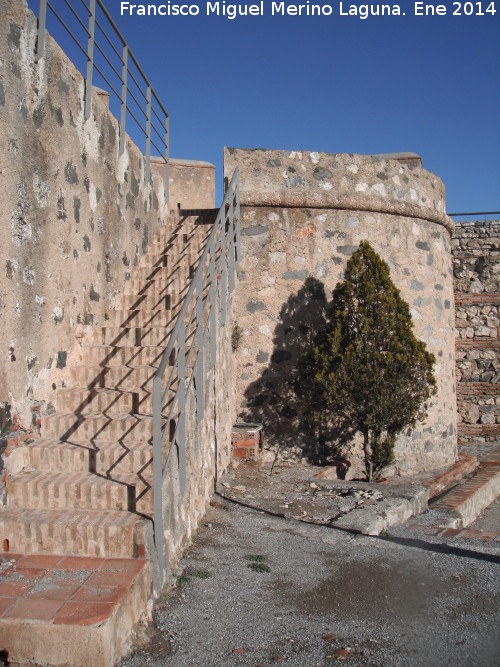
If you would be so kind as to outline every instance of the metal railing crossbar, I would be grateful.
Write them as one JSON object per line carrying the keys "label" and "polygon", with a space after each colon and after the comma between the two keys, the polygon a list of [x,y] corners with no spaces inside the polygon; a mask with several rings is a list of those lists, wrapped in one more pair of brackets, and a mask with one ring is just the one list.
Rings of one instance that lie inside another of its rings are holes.
{"label": "metal railing crossbar", "polygon": [[[113,71],[119,80],[121,81],[121,73],[119,73],[113,64],[109,59],[100,45],[96,40],[95,42],[95,46]],[[120,97],[118,94],[116,96]],[[97,66],[96,64],[96,68],[97,70]],[[121,62],[121,57],[120,60]]]}
{"label": "metal railing crossbar", "polygon": [[[119,128],[120,132],[119,149],[121,156],[125,147],[125,135],[128,116],[132,118],[146,140],[144,179],[149,182],[151,175],[151,146],[165,163],[166,176],[165,181],[165,201],[169,200],[169,120],[168,113],[108,11],[101,0],[82,0],[77,4],[64,0],[64,6],[57,9],[50,0],[39,0],[38,29],[35,62],[39,61],[44,55],[45,51],[48,8],[85,57],[83,68],[85,80],[85,120],[90,119],[93,84],[93,71],[97,72],[120,104]],[[82,45],[67,21],[70,17],[74,28],[82,28],[87,36],[87,46]],[[129,97],[138,106],[132,110],[127,102]],[[150,140],[152,133],[159,138],[155,141]],[[64,17],[60,13],[65,6]],[[140,114],[144,117],[143,121],[139,120]],[[99,59],[99,65],[95,60],[96,55]],[[157,108],[153,108],[153,99]],[[131,90],[132,83],[135,89]]]}
{"label": "metal railing crossbar", "polygon": [[80,18],[78,14],[68,1],[69,0],[64,0],[64,1],[66,5],[72,13],[75,18],[83,29],[87,34],[88,37],[89,33],[89,32],[87,27]]}
{"label": "metal railing crossbar", "polygon": [[64,28],[69,35],[85,56],[87,58],[87,53],[86,49],[82,46],[78,40],[73,34],[70,28],[66,24],[64,20],[57,14],[51,4],[47,1],[47,7],[49,7],[54,13],[59,22]]}

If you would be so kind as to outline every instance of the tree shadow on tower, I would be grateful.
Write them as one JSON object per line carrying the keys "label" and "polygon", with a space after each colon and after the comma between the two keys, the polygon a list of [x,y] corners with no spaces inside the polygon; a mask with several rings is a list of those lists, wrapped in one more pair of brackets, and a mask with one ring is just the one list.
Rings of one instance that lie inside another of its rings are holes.
{"label": "tree shadow on tower", "polygon": [[245,421],[263,423],[266,444],[294,457],[305,457],[313,464],[327,464],[338,458],[352,436],[352,431],[344,425],[318,424],[306,419],[304,407],[300,402],[295,391],[298,361],[303,353],[310,348],[317,334],[327,323],[330,305],[327,299],[324,283],[313,277],[308,277],[301,289],[283,304],[273,336],[274,348],[267,367],[263,369],[260,377],[248,386],[245,392],[242,416]]}

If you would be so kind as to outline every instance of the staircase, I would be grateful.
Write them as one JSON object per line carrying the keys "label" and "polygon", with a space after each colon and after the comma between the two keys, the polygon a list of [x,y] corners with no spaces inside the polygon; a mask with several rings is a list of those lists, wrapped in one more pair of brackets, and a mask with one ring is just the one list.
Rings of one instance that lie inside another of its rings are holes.
{"label": "staircase", "polygon": [[[123,650],[123,639],[145,609],[155,568],[152,526],[153,507],[152,424],[152,381],[215,217],[213,210],[176,216],[170,227],[161,232],[133,271],[104,326],[93,331],[93,339],[81,348],[81,364],[71,368],[72,385],[58,392],[56,413],[41,418],[41,438],[22,450],[21,470],[7,478],[7,505],[0,510],[0,601],[0,649],[5,648],[17,664],[29,664],[31,660],[48,664],[64,664],[60,661],[61,641],[58,632],[71,626],[75,639],[66,659],[73,665],[112,665]],[[103,587],[119,585],[109,575],[129,561],[127,572],[135,573],[121,589],[121,600],[109,607],[109,617],[96,626],[92,614],[72,624],[67,608],[92,591],[87,590],[95,579]],[[49,605],[54,614],[33,614],[27,601],[36,599],[44,580],[54,590],[54,568],[64,569],[66,580],[78,581],[80,588],[71,594],[57,586],[56,604]],[[103,645],[107,642],[85,632],[85,628],[103,636],[104,630],[114,637],[112,652],[100,657],[89,657],[89,644]],[[35,556],[38,576],[26,577]],[[89,578],[83,579],[74,573],[89,572]],[[74,571],[67,557],[76,557]],[[24,586],[11,586],[21,577]]]}

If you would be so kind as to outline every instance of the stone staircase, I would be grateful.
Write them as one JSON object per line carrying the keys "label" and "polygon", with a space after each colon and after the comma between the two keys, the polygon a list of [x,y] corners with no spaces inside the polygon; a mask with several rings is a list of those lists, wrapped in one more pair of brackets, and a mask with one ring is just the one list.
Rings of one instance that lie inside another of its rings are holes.
{"label": "stone staircase", "polygon": [[[0,509],[0,545],[3,549],[2,562],[6,564],[14,553],[13,564],[21,555],[76,556],[91,559],[154,559],[152,527],[153,501],[152,428],[152,382],[157,368],[215,217],[213,211],[197,212],[184,216],[178,215],[150,246],[127,282],[104,326],[94,330],[92,340],[82,345],[80,365],[70,368],[72,385],[58,392],[56,413],[41,418],[41,438],[16,452],[18,470],[6,478],[7,504]],[[30,628],[41,619],[30,619],[28,614],[13,646],[4,646],[20,664],[26,659],[26,642],[31,645]],[[0,603],[0,638],[17,616],[11,612],[21,602],[14,596],[4,611]],[[149,598],[153,565],[140,572]],[[45,625],[52,642],[59,610]],[[133,610],[128,625],[132,627],[145,607]],[[0,599],[9,598],[2,586],[0,577]],[[59,664],[56,658],[46,658],[47,664]],[[87,664],[75,656],[72,665]],[[40,647],[34,646],[32,652],[35,658]],[[25,657],[16,657],[16,651]]]}

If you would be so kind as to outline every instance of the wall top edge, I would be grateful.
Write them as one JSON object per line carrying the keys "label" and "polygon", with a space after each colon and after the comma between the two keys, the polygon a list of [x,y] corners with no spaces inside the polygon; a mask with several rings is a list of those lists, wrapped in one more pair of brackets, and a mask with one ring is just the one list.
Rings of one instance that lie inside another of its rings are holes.
{"label": "wall top edge", "polygon": [[265,207],[333,209],[375,212],[425,220],[444,226],[451,234],[454,229],[454,222],[446,213],[444,184],[436,175],[422,168],[420,156],[414,153],[405,153],[372,155],[256,149],[224,148],[224,176],[229,179],[236,168],[240,169],[240,198],[242,206]]}
{"label": "wall top edge", "polygon": [[170,158],[170,164],[175,166],[182,167],[195,167],[210,168],[215,169],[215,165],[211,163],[206,161],[194,160],[178,158]]}

